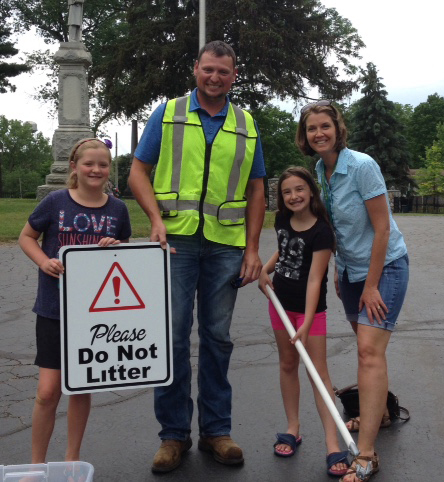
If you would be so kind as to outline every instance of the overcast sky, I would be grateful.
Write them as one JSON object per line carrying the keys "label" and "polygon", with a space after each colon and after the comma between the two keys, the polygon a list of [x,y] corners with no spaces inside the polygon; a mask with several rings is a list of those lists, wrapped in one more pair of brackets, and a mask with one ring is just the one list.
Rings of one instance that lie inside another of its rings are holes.
{"label": "overcast sky", "polygon": [[[414,106],[426,100],[428,95],[436,93],[444,97],[444,64],[442,50],[444,39],[442,24],[444,17],[444,0],[423,0],[420,5],[412,0],[374,0],[367,2],[356,0],[322,0],[324,6],[336,8],[341,16],[349,19],[360,35],[366,46],[362,51],[361,66],[365,66],[367,62],[373,62],[377,67],[379,76],[382,77],[390,100]],[[12,119],[36,122],[40,131],[51,140],[54,131],[57,127],[57,120],[50,118],[45,107],[32,100],[31,96],[35,89],[44,82],[45,76],[24,74],[10,80],[17,86],[16,93],[0,94],[0,114]],[[130,125],[107,124],[107,131],[114,143],[116,131],[118,135],[118,153],[122,154],[130,151]],[[29,51],[39,48],[47,48],[44,43],[31,34],[19,37],[16,47],[24,51]],[[352,100],[360,97],[359,91],[353,96]],[[290,102],[285,108],[292,110],[293,106]]]}

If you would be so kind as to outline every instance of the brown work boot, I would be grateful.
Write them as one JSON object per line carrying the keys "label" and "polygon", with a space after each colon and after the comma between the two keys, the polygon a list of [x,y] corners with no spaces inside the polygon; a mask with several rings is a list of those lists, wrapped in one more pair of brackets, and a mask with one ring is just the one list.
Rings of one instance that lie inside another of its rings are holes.
{"label": "brown work boot", "polygon": [[179,466],[182,460],[182,454],[190,449],[192,445],[192,441],[190,437],[185,441],[183,441],[172,439],[163,440],[159,449],[156,453],[153,460],[152,469],[153,472],[160,472],[165,473],[173,470]]}
{"label": "brown work boot", "polygon": [[198,446],[199,450],[211,453],[216,461],[228,465],[233,465],[242,464],[244,461],[242,449],[232,440],[230,436],[226,435],[225,436],[207,437],[202,437],[199,439]]}

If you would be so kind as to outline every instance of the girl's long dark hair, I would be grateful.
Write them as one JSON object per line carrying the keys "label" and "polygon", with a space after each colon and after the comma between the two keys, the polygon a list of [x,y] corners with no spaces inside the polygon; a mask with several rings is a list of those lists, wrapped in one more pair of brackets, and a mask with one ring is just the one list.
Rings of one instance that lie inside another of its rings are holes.
{"label": "girl's long dark hair", "polygon": [[[298,177],[307,183],[313,195],[310,198],[310,210],[315,217],[323,219],[328,225],[332,231],[335,240],[335,233],[330,221],[327,211],[321,199],[319,188],[310,172],[306,168],[299,166],[294,166],[286,169],[281,175],[278,181],[277,188],[277,208],[276,216],[281,216],[289,218],[293,213],[285,205],[282,193],[282,184],[284,180],[294,176]],[[336,240],[333,249],[334,253],[336,250]]]}

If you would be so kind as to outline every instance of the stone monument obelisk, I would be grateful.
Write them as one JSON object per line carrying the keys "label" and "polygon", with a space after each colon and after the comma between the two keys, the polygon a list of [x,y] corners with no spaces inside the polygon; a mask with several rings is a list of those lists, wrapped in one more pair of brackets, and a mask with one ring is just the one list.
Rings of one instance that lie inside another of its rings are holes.
{"label": "stone monument obelisk", "polygon": [[69,155],[74,143],[83,138],[94,137],[90,127],[88,90],[86,69],[91,65],[91,56],[82,42],[83,0],[68,0],[69,13],[68,20],[69,31],[68,42],[61,42],[59,49],[55,54],[54,59],[60,66],[58,85],[59,98],[58,113],[58,127],[53,134],[52,149],[54,161],[52,165],[50,174],[46,176],[46,184],[38,187],[37,192],[37,199],[41,200],[51,191],[66,188],[66,181],[69,169]]}

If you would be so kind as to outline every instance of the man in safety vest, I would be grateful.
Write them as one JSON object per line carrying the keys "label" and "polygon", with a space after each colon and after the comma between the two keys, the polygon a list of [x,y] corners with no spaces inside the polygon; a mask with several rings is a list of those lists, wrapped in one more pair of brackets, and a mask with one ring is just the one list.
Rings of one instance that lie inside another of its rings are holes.
{"label": "man in safety vest", "polygon": [[[190,437],[193,406],[191,395],[190,334],[193,321],[193,310],[196,291],[200,341],[198,373],[199,449],[211,453],[218,462],[231,465],[244,463],[242,449],[230,438],[232,393],[227,373],[233,347],[229,333],[237,291],[234,281],[244,285],[258,279],[262,264],[258,254],[259,238],[264,216],[265,206],[263,178],[265,174],[264,161],[257,126],[249,113],[231,104],[227,95],[236,77],[236,57],[232,48],[223,42],[214,40],[200,50],[194,69],[197,87],[190,95],[161,104],[151,115],[135,153],[128,182],[136,199],[151,221],[151,240],[171,247],[171,280],[174,377],[171,386],[155,388],[155,414],[163,429],[159,433],[162,443],[154,458],[152,470],[156,472],[168,472],[180,465],[182,456],[193,444]],[[150,183],[150,174],[156,164],[154,183]]]}

